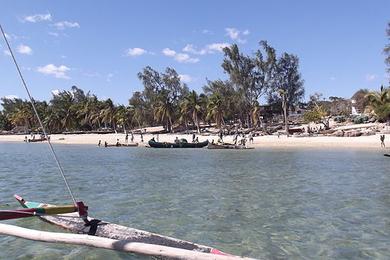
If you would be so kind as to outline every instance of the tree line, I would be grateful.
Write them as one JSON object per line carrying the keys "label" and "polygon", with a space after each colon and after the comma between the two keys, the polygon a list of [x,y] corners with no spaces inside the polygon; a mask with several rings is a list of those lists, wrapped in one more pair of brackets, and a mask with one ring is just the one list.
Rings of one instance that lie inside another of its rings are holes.
{"label": "tree line", "polygon": [[[129,101],[128,105],[115,105],[111,99],[99,100],[96,96],[73,85],[69,91],[65,90],[54,94],[50,101],[34,101],[38,112],[48,130],[52,133],[66,131],[112,129],[124,130],[149,126],[163,125],[166,132],[171,132],[176,127],[192,128],[200,132],[201,123],[208,124],[215,123],[219,129],[227,125],[238,124],[243,127],[253,128],[260,127],[266,115],[282,115],[287,132],[289,112],[294,110],[300,103],[305,95],[304,82],[299,70],[299,59],[296,55],[285,52],[277,56],[276,50],[265,41],[261,41],[256,51],[250,55],[243,53],[236,44],[230,46],[223,49],[223,60],[221,66],[228,79],[208,80],[200,93],[189,89],[187,85],[181,81],[179,74],[172,68],[167,68],[161,72],[154,70],[151,66],[146,67],[137,75],[143,86],[143,90],[134,92]],[[27,100],[1,98],[1,104],[3,109],[0,113],[0,130],[10,130],[16,127],[23,127],[27,130],[38,130],[38,123],[33,113],[31,105]],[[354,96],[362,108],[369,107],[380,121],[390,120],[390,88],[382,87],[380,92],[370,92],[366,90],[359,90]],[[347,114],[350,108],[342,98],[332,97],[330,104],[337,106],[333,113],[329,103],[321,102],[313,95],[310,99],[305,119],[315,121],[319,121],[330,114],[338,113]],[[387,56],[385,61],[390,66],[390,45],[386,45],[384,52]],[[390,40],[390,22],[386,33]],[[261,105],[263,99],[266,103]]]}
{"label": "tree line", "polygon": [[[174,126],[182,126],[186,128],[195,128],[200,133],[200,123],[214,123],[219,127],[229,124],[238,123],[245,127],[255,127],[260,125],[261,119],[260,99],[264,98],[279,111],[283,108],[287,112],[295,107],[304,95],[303,81],[299,69],[299,60],[297,56],[289,53],[283,53],[278,57],[274,48],[265,41],[260,41],[258,50],[252,55],[244,54],[235,43],[223,49],[224,57],[222,64],[222,69],[228,76],[228,80],[208,80],[201,93],[189,89],[187,85],[181,81],[180,77],[176,70],[168,67],[162,73],[148,66],[138,73],[138,77],[143,86],[143,90],[134,92],[127,106],[114,104],[111,99],[99,100],[96,96],[73,85],[69,91],[65,90],[54,94],[50,102],[34,100],[37,110],[49,131],[54,132],[81,130],[96,130],[104,128],[121,129],[129,129],[150,126],[163,125],[166,131],[171,132]],[[19,126],[33,130],[38,128],[38,123],[33,113],[31,105],[27,100],[1,98],[3,109],[0,113],[0,129],[9,130]]]}

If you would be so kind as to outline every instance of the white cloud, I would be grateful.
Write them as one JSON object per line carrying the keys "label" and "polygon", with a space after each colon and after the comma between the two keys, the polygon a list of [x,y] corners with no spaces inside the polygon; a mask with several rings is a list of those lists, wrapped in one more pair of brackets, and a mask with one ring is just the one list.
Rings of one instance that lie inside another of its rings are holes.
{"label": "white cloud", "polygon": [[336,79],[336,77],[332,76],[330,78],[331,81],[335,81]]}
{"label": "white cloud", "polygon": [[181,63],[195,63],[199,62],[199,59],[197,58],[193,58],[188,55],[189,54],[183,53],[178,53],[172,49],[166,48],[162,50],[162,52],[165,56],[172,57],[177,61]]}
{"label": "white cloud", "polygon": [[165,56],[168,56],[173,57],[177,54],[176,53],[175,51],[168,48],[164,48],[162,52]]}
{"label": "white cloud", "polygon": [[207,48],[209,52],[216,51],[222,52],[223,48],[228,47],[231,45],[227,43],[213,43],[206,46],[206,48]]}
{"label": "white cloud", "polygon": [[207,53],[208,52],[204,49],[197,50],[193,45],[194,44],[188,44],[181,50],[184,52],[186,52],[198,55],[203,55]]}
{"label": "white cloud", "polygon": [[247,40],[242,38],[243,35],[246,36],[250,34],[249,30],[244,30],[243,32],[235,28],[225,28],[226,34],[229,37],[233,40],[234,40],[240,43],[245,43],[246,41]]}
{"label": "white cloud", "polygon": [[67,28],[80,28],[80,27],[79,23],[75,22],[65,21],[59,21],[61,22],[54,23],[53,26],[54,26],[59,30],[63,30]]}
{"label": "white cloud", "polygon": [[6,56],[11,56],[11,52],[10,54],[9,50],[3,50],[3,54]]}
{"label": "white cloud", "polygon": [[42,67],[38,67],[37,70],[39,72],[46,75],[53,75],[57,78],[67,79],[71,78],[67,75],[65,74],[71,69],[64,65],[57,66],[53,64],[49,64],[47,65]]}
{"label": "white cloud", "polygon": [[191,44],[188,44],[182,49],[184,53],[185,52],[197,55],[201,55],[210,54],[217,52],[222,52],[222,49],[231,45],[227,43],[213,43],[207,45],[201,49],[198,49]]}
{"label": "white cloud", "polygon": [[52,19],[52,17],[50,13],[46,13],[48,14],[37,14],[29,16],[24,17],[22,21],[35,23],[37,22],[46,21],[51,21]]}
{"label": "white cloud", "polygon": [[32,50],[29,46],[21,44],[17,47],[17,49],[15,50],[21,54],[31,55],[32,54]]}
{"label": "white cloud", "polygon": [[51,91],[51,92],[53,96],[56,96],[60,94],[62,92],[60,90],[56,89],[54,90]]}
{"label": "white cloud", "polygon": [[140,48],[136,47],[134,48],[130,48],[127,50],[126,51],[126,56],[140,56],[149,52],[145,51],[147,50]]}
{"label": "white cloud", "polygon": [[374,81],[377,77],[377,75],[375,74],[366,74],[365,78],[366,78],[367,81]]}
{"label": "white cloud", "polygon": [[59,36],[59,33],[53,32],[48,32],[48,34],[52,36],[57,37]]}
{"label": "white cloud", "polygon": [[189,83],[193,80],[191,76],[186,74],[179,74],[179,77],[181,81],[185,83]]}
{"label": "white cloud", "polygon": [[200,60],[197,58],[191,58],[188,54],[182,53],[177,53],[174,58],[177,61],[181,63],[196,63]]}
{"label": "white cloud", "polygon": [[18,99],[19,97],[15,95],[7,95],[3,97],[6,99]]}

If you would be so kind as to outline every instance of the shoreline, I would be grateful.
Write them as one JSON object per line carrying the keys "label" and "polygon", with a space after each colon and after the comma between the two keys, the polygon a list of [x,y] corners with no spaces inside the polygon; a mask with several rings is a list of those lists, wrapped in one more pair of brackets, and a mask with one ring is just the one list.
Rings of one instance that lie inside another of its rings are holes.
{"label": "shoreline", "polygon": [[[288,137],[283,135],[279,137],[275,135],[260,136],[254,137],[253,145],[248,143],[248,147],[263,148],[297,148],[301,147],[316,148],[356,148],[381,149],[379,137],[379,133],[375,135],[355,137],[313,136],[315,137]],[[106,140],[110,144],[115,144],[118,138],[120,143],[125,143],[125,134],[121,133],[117,134],[55,134],[51,135],[51,143],[56,144],[97,145],[100,139],[103,145]],[[161,142],[173,142],[177,136],[179,139],[184,138],[191,142],[192,138],[192,134],[159,134],[158,139]],[[25,135],[0,135],[0,143],[5,142],[18,142],[23,143],[24,141]],[[142,144],[140,134],[134,134],[134,142],[138,142],[140,147],[144,147],[147,146],[147,142],[153,137],[157,140],[157,136],[158,135],[147,134],[143,135],[144,142]],[[200,135],[196,135],[199,139],[200,142],[207,140],[216,142],[218,139],[218,135],[210,135],[206,136]],[[224,142],[232,142],[234,136],[224,136]],[[385,142],[389,148],[390,146],[390,134],[386,134]],[[129,144],[130,140],[131,136],[129,136]]]}

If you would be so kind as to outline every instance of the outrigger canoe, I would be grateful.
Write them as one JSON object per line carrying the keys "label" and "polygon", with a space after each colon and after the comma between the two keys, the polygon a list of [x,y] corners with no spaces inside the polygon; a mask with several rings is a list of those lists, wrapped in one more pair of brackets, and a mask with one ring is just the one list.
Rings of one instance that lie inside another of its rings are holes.
{"label": "outrigger canoe", "polygon": [[39,138],[35,139],[30,139],[26,140],[30,143],[31,142],[42,142],[48,140],[45,138]]}
{"label": "outrigger canoe", "polygon": [[238,145],[226,143],[222,144],[209,143],[207,147],[209,149],[254,149],[254,147],[247,147],[243,145]]}
{"label": "outrigger canoe", "polygon": [[390,154],[384,154],[384,156],[389,157],[390,157]]}
{"label": "outrigger canoe", "polygon": [[208,140],[207,140],[203,142],[193,143],[185,142],[181,141],[176,143],[162,142],[157,142],[152,139],[148,143],[150,147],[155,148],[202,148],[208,145],[209,144]]}
{"label": "outrigger canoe", "polygon": [[136,147],[140,144],[136,143],[130,143],[126,144],[112,144],[102,145],[100,146],[107,147]]}
{"label": "outrigger canoe", "polygon": [[[74,206],[59,206],[36,202],[30,202],[23,199],[22,197],[15,195],[16,200],[21,204],[25,211],[32,210],[37,211],[38,208],[41,213],[36,214],[41,220],[55,225],[75,233],[81,234],[85,234],[118,240],[125,240],[129,242],[136,242],[170,247],[183,249],[219,255],[233,256],[222,252],[215,248],[186,241],[145,231],[119,225],[111,223],[88,217],[89,224],[86,225],[84,220],[80,218]],[[54,215],[45,215],[48,214],[54,214],[60,212],[59,208],[62,208],[62,212],[71,212],[69,213]]]}

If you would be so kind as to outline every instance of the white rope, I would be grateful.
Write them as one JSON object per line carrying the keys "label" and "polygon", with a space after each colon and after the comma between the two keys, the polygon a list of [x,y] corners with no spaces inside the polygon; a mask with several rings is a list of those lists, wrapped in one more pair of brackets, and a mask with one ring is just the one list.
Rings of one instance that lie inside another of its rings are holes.
{"label": "white rope", "polygon": [[35,114],[46,139],[51,152],[56,162],[57,166],[66,186],[71,197],[73,201],[74,205],[76,205],[76,201],[71,189],[69,185],[62,167],[54,150],[46,131],[44,126],[40,118],[35,106],[34,101],[30,93],[26,83],[13,53],[9,43],[2,26],[0,23],[0,28],[5,41],[12,58],[22,82],[25,89],[27,93],[29,98]]}

